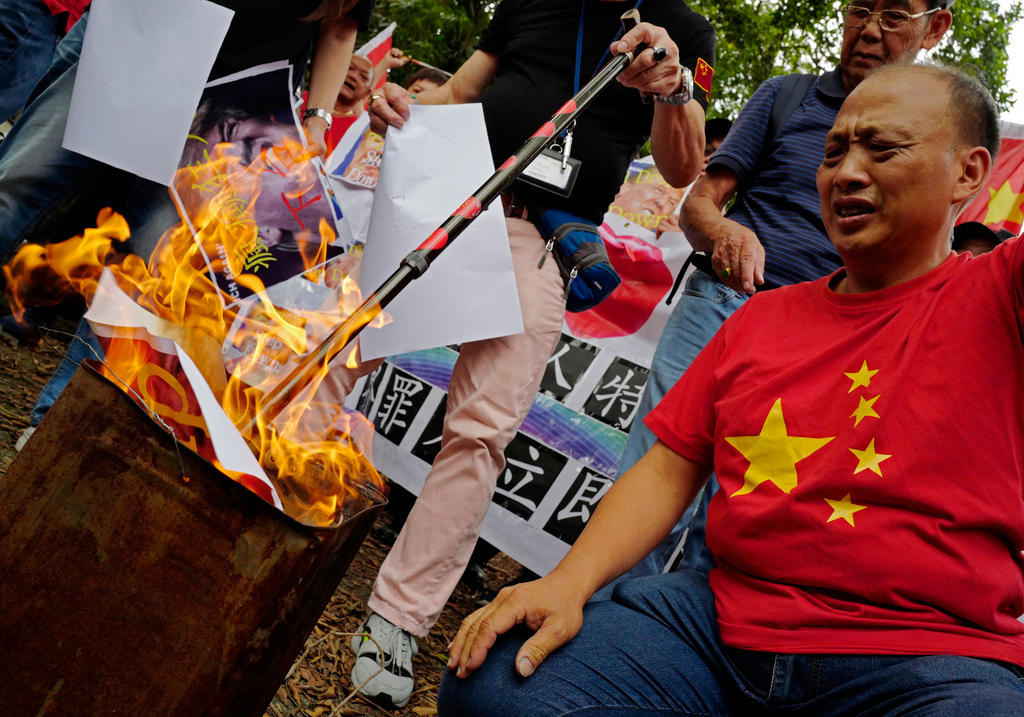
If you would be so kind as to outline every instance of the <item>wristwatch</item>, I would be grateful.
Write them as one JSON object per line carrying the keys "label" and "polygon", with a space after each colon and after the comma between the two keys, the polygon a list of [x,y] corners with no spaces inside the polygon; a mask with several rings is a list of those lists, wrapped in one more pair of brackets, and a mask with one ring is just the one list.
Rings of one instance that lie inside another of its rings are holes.
{"label": "wristwatch", "polygon": [[303,115],[303,121],[311,117],[316,116],[322,118],[326,123],[326,128],[328,131],[331,127],[333,119],[331,113],[324,109],[315,107],[311,107],[306,109]]}
{"label": "wristwatch", "polygon": [[676,106],[686,104],[692,98],[693,90],[693,80],[692,73],[689,68],[682,66],[680,82],[675,93],[667,96],[656,96],[655,99],[659,103]]}

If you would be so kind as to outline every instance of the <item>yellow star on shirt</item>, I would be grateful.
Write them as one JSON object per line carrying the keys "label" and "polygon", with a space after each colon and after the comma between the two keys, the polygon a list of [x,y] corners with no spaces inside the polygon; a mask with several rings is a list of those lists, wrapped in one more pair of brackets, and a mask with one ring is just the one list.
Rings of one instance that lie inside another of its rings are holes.
{"label": "yellow star on shirt", "polygon": [[863,450],[853,449],[848,449],[858,458],[858,464],[853,474],[859,473],[864,470],[870,470],[876,473],[879,477],[883,476],[880,467],[880,463],[893,456],[890,454],[881,454],[876,452],[874,444],[874,439],[872,438],[867,447]]}
{"label": "yellow star on shirt", "polygon": [[852,385],[848,392],[851,393],[859,387],[868,387],[873,376],[878,373],[878,370],[870,370],[866,361],[863,361],[860,369],[855,372],[844,372],[845,375],[852,380]]}
{"label": "yellow star on shirt", "polygon": [[726,441],[735,448],[751,463],[744,476],[744,485],[731,496],[743,495],[751,492],[763,482],[770,481],[787,495],[797,484],[796,463],[811,455],[836,437],[817,438],[793,436],[788,434],[779,397],[774,403],[767,416],[759,435],[755,436],[725,437]]}
{"label": "yellow star on shirt", "polygon": [[1007,220],[1012,223],[1024,224],[1024,193],[1015,193],[1011,188],[1009,178],[996,190],[989,188],[990,199],[987,205],[986,216],[982,223],[987,224],[996,224]]}
{"label": "yellow star on shirt", "polygon": [[874,403],[880,398],[880,394],[870,399],[866,399],[862,396],[859,397],[859,403],[856,409],[850,416],[855,418],[855,426],[857,426],[862,419],[866,417],[871,417],[880,418],[873,408]]}
{"label": "yellow star on shirt", "polygon": [[831,522],[838,519],[842,519],[849,523],[851,526],[855,526],[853,514],[868,507],[850,502],[851,494],[847,493],[845,497],[840,500],[825,499],[825,501],[833,510],[833,512],[826,522]]}

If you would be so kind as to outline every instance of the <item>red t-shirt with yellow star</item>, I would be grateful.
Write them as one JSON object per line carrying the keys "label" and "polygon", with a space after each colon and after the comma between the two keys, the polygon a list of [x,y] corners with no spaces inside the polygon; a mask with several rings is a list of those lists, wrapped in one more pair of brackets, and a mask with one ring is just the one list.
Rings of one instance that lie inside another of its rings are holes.
{"label": "red t-shirt with yellow star", "polygon": [[933,271],[910,281],[869,294],[839,295],[829,289],[829,277],[756,295],[732,316],[645,422],[663,442],[687,459],[713,467],[722,486],[709,507],[707,541],[719,567],[710,574],[724,644],[738,648],[789,653],[956,654],[1024,664],[1024,550],[1024,240],[1011,240],[985,256],[952,255]]}

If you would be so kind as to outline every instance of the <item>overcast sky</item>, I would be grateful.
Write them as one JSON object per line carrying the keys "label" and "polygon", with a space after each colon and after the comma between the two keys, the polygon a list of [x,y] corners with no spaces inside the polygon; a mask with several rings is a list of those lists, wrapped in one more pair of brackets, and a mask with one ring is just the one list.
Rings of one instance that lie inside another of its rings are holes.
{"label": "overcast sky", "polygon": [[[1011,32],[1009,48],[1009,60],[1007,74],[1008,85],[1015,90],[1014,106],[1007,112],[1002,114],[1000,118],[1024,125],[1024,22],[1018,21],[1014,26]],[[1003,10],[1010,6],[1012,0],[1000,0],[1000,5]]]}

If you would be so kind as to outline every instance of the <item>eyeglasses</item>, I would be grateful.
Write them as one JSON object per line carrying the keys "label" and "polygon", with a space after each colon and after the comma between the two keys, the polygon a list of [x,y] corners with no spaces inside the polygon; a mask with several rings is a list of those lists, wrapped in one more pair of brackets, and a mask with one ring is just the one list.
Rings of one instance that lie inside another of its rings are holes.
{"label": "eyeglasses", "polygon": [[929,10],[916,13],[911,13],[901,10],[892,9],[877,11],[872,11],[865,7],[851,4],[845,8],[845,26],[857,29],[865,27],[872,17],[876,18],[880,28],[884,31],[895,31],[904,28],[913,20],[936,12],[942,8],[937,7]]}

